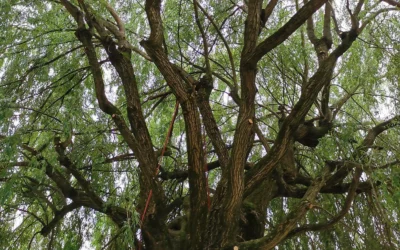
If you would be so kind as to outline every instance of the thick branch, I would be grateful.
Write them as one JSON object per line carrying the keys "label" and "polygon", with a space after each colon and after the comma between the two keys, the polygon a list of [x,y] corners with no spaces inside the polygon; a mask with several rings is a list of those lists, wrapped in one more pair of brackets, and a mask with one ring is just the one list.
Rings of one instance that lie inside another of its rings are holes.
{"label": "thick branch", "polygon": [[138,142],[132,135],[124,120],[122,115],[118,108],[113,105],[108,99],[105,94],[105,86],[100,65],[98,61],[95,49],[91,41],[91,35],[89,31],[84,29],[81,29],[76,32],[76,35],[85,47],[85,52],[87,56],[91,69],[94,80],[95,86],[96,95],[99,105],[100,109],[112,117],[119,130],[127,143],[132,150],[137,152],[138,146]]}
{"label": "thick branch", "polygon": [[218,156],[219,161],[224,169],[228,165],[229,155],[225,143],[222,138],[218,125],[215,119],[209,102],[209,98],[212,88],[212,84],[208,78],[203,77],[198,84],[200,88],[198,91],[198,96],[197,101],[206,131],[213,145]]}
{"label": "thick branch", "polygon": [[162,47],[163,45],[163,31],[161,15],[161,1],[155,0],[147,0],[145,6],[147,16],[151,30],[149,40],[140,42],[150,56],[168,84],[181,105],[185,122],[186,140],[188,151],[188,162],[189,168],[188,172],[190,191],[190,208],[191,218],[189,232],[190,232],[191,246],[194,249],[201,249],[204,244],[205,222],[207,215],[207,190],[204,172],[205,159],[204,154],[205,154],[202,141],[200,116],[194,95],[192,95],[195,89],[188,77],[187,72],[171,63]]}
{"label": "thick branch", "polygon": [[[312,15],[307,19],[307,25],[306,27],[307,35],[310,41],[314,46],[316,45],[318,40],[315,34],[314,25],[314,23]],[[308,0],[305,0],[304,3],[307,4],[308,2]]]}
{"label": "thick branch", "polygon": [[[276,197],[283,197],[302,198],[306,192],[308,188],[299,188],[295,186],[291,186],[289,187],[281,187],[281,189],[279,189],[279,193],[276,194]],[[342,184],[335,185],[333,186],[329,186],[325,185],[321,188],[320,193],[327,194],[342,194],[347,193],[352,183],[344,183]],[[379,182],[375,183],[371,183],[370,181],[366,181],[359,184],[356,190],[357,194],[361,193],[365,193],[369,192],[373,189],[374,185],[379,185],[380,183]],[[309,184],[306,185],[309,186]],[[297,184],[296,180],[295,181]]]}
{"label": "thick branch", "polygon": [[355,174],[354,174],[352,182],[348,190],[348,193],[343,207],[341,211],[332,219],[326,223],[317,224],[313,225],[306,225],[292,230],[288,236],[289,237],[291,237],[304,232],[309,231],[319,231],[328,229],[335,225],[338,222],[348,213],[351,207],[353,201],[358,192],[357,191],[358,186],[359,184],[359,180],[363,171],[362,170],[361,168],[356,168]]}
{"label": "thick branch", "polygon": [[254,67],[260,59],[270,51],[275,48],[284,41],[303,24],[306,20],[310,18],[312,14],[316,12],[321,6],[329,0],[312,0],[306,4],[284,25],[277,31],[258,45],[255,51],[248,56],[245,60],[251,67]]}
{"label": "thick branch", "polygon": [[[188,177],[188,171],[186,170],[174,170],[176,171],[168,172],[161,172],[159,175],[160,178],[164,180],[170,180],[175,179],[181,181],[183,181],[187,179]],[[209,162],[205,171],[210,171],[221,167],[220,161],[212,161],[214,162]],[[245,168],[245,169],[249,169],[254,165],[251,163],[246,163]]]}
{"label": "thick branch", "polygon": [[55,211],[55,214],[52,220],[45,226],[44,226],[40,232],[45,238],[56,226],[64,217],[67,213],[71,212],[77,208],[81,207],[79,206],[81,205],[75,202],[72,202],[71,204],[64,206],[61,210]]}
{"label": "thick branch", "polygon": [[366,137],[360,147],[360,149],[364,150],[372,146],[377,136],[388,129],[393,128],[391,127],[399,126],[400,124],[400,116],[396,116],[386,121],[379,124],[373,128],[369,130],[369,131]]}
{"label": "thick branch", "polygon": [[84,18],[84,16],[82,12],[74,5],[69,1],[67,0],[60,0],[61,3],[67,10],[75,20],[77,22],[78,26],[79,29],[85,27]]}
{"label": "thick branch", "polygon": [[269,18],[278,2],[278,0],[270,0],[270,2],[269,2],[264,10],[264,16],[261,15],[262,23],[263,21],[264,25],[266,24]]}
{"label": "thick branch", "polygon": [[[388,129],[400,125],[400,116],[395,116],[393,118],[379,124],[373,128],[371,128],[360,146],[356,150],[351,157],[357,161],[362,161],[363,156],[370,147],[372,147],[377,136]],[[332,186],[344,180],[344,179],[354,167],[359,167],[360,164],[352,162],[346,162],[343,166],[339,168],[335,174],[327,181],[327,185]]]}
{"label": "thick branch", "polygon": [[113,17],[116,22],[120,32],[122,36],[125,36],[125,28],[124,24],[120,18],[117,13],[107,1],[106,4],[105,2],[106,6],[107,9]]}
{"label": "thick branch", "polygon": [[267,140],[264,136],[257,123],[256,123],[253,128],[257,136],[260,140],[266,152],[269,152],[270,150],[269,142]]}
{"label": "thick branch", "polygon": [[397,2],[393,0],[381,0],[384,2],[388,3],[390,5],[400,8],[400,2]]}
{"label": "thick branch", "polygon": [[310,78],[309,82],[303,91],[299,100],[294,107],[289,115],[284,121],[276,139],[274,146],[271,148],[270,152],[257,163],[252,170],[250,170],[246,176],[246,195],[248,195],[260,182],[266,178],[280,160],[285,154],[288,146],[290,145],[294,135],[297,130],[298,126],[302,123],[305,116],[317,97],[318,93],[325,84],[330,81],[336,61],[335,57],[331,56],[322,62],[317,72]]}
{"label": "thick branch", "polygon": [[331,24],[331,19],[332,7],[330,3],[328,1],[325,5],[324,23],[323,28],[323,37],[332,44]]}
{"label": "thick branch", "polygon": [[295,208],[288,214],[283,222],[277,226],[276,226],[274,230],[266,236],[262,238],[254,240],[249,241],[239,244],[239,249],[272,249],[282,241],[286,238],[289,233],[306,214],[309,210],[313,208],[316,196],[317,196],[325,182],[330,176],[330,172],[329,167],[325,167],[320,176],[315,179],[301,200]]}

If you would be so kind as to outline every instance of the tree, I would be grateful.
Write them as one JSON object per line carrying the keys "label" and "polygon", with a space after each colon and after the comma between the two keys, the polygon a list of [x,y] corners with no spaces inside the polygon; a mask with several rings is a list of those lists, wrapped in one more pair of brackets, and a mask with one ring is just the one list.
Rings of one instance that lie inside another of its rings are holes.
{"label": "tree", "polygon": [[86,244],[98,249],[234,249],[343,249],[397,249],[400,243],[399,217],[400,169],[398,97],[400,73],[400,3],[392,0],[352,2],[348,1],[330,2],[326,0],[284,1],[159,1],[107,1],[62,0],[58,1],[1,1],[1,23],[2,29],[0,51],[1,100],[0,123],[0,216],[2,224],[0,242],[2,248],[19,248],[78,249]]}

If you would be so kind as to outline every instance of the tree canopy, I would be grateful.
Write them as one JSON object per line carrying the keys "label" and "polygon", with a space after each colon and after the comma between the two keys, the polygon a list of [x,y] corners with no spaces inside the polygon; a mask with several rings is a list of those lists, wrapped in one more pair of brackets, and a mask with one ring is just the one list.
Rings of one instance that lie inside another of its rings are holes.
{"label": "tree canopy", "polygon": [[400,2],[396,0],[350,1],[305,0],[193,1],[149,0],[143,1],[39,0],[1,0],[0,7],[0,193],[0,249],[11,249],[274,249],[400,249],[400,112]]}

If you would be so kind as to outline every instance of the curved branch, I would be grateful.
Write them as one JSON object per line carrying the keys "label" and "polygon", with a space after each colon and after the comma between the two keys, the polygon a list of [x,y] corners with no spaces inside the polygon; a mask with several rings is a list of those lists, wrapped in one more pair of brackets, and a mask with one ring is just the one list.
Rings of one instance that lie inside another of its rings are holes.
{"label": "curved branch", "polygon": [[275,48],[284,41],[292,34],[314,13],[329,0],[312,0],[306,4],[285,24],[278,30],[258,45],[254,52],[249,55],[245,60],[249,65],[250,67],[254,67],[260,59],[270,51]]}
{"label": "curved branch", "polygon": [[[316,45],[318,39],[317,38],[315,34],[313,18],[312,15],[307,19],[306,32],[307,30],[307,35],[310,41],[313,45]],[[304,3],[307,4],[308,2],[308,0],[305,0]]]}
{"label": "curved branch", "polygon": [[[373,128],[370,129],[360,146],[355,151],[352,156],[353,159],[362,161],[362,158],[368,149],[372,147],[377,136],[388,129],[400,125],[400,116],[395,116],[395,117],[379,124]],[[349,173],[353,168],[359,168],[359,164],[355,162],[347,162],[327,181],[327,185],[333,186],[337,183],[339,183],[344,180],[344,179]]]}
{"label": "curved branch", "polygon": [[259,249],[272,249],[282,241],[286,238],[290,231],[292,231],[298,222],[305,216],[308,211],[314,207],[315,198],[318,194],[328,178],[331,175],[329,167],[326,166],[320,175],[314,180],[301,200],[292,210],[286,217],[283,222],[274,228],[268,235],[263,237],[259,239],[247,241],[239,244],[239,248],[244,250]]}
{"label": "curved branch", "polygon": [[260,140],[264,148],[267,153],[270,151],[270,147],[268,142],[266,138],[264,136],[257,123],[256,123],[253,128],[256,134]]}
{"label": "curved branch", "polygon": [[71,15],[74,18],[78,25],[78,28],[83,28],[85,27],[84,16],[82,12],[74,5],[69,1],[67,0],[60,0],[61,4],[64,5],[64,6]]}
{"label": "curved branch", "polygon": [[80,207],[79,203],[73,202],[71,204],[64,206],[61,210],[55,211],[55,214],[53,219],[46,225],[41,229],[40,234],[45,237],[52,231],[59,222],[63,219],[66,214]]}
{"label": "curved branch", "polygon": [[394,6],[398,8],[400,8],[400,2],[397,2],[393,0],[380,0],[387,3],[390,5]]}
{"label": "curved branch", "polygon": [[361,31],[378,16],[379,14],[391,11],[398,11],[400,7],[396,8],[389,8],[381,9],[377,11],[367,18],[362,24],[360,28],[360,32]]}
{"label": "curved branch", "polygon": [[264,16],[262,16],[263,14],[261,14],[261,17],[262,21],[264,24],[264,26],[267,22],[269,18],[272,13],[278,2],[278,0],[270,0],[265,9],[264,8]]}
{"label": "curved branch", "polygon": [[10,206],[9,207],[18,211],[23,212],[33,217],[43,225],[45,225],[45,222],[38,216],[32,212],[29,211],[21,208]]}
{"label": "curved branch", "polygon": [[331,6],[331,10],[332,10],[331,16],[333,20],[334,26],[334,30],[338,36],[339,35],[340,35],[339,25],[336,17],[335,11],[333,7],[331,2],[329,1],[326,3],[329,4]]}
{"label": "curved branch", "polygon": [[108,2],[105,2],[107,10],[108,10],[116,22],[120,32],[122,36],[125,36],[125,28],[124,24],[116,12]]}
{"label": "curved branch", "polygon": [[331,25],[331,21],[332,7],[328,0],[328,2],[325,5],[324,21],[323,30],[323,36],[327,41],[328,43],[332,44],[332,40]]}
{"label": "curved branch", "polygon": [[361,145],[359,149],[363,150],[364,149],[372,146],[377,136],[388,129],[393,128],[391,127],[399,126],[400,124],[400,115],[398,116],[396,116],[386,121],[379,124],[373,128],[369,130],[368,134],[367,135]]}
{"label": "curved branch", "polygon": [[348,193],[343,207],[341,211],[332,219],[329,222],[325,223],[305,225],[298,228],[292,230],[288,235],[288,237],[291,237],[304,232],[309,231],[318,231],[325,230],[330,228],[340,221],[349,211],[353,202],[353,201],[357,194],[357,189],[359,184],[359,180],[363,171],[362,172],[362,168],[356,168],[356,170],[354,174],[352,182],[348,190]]}
{"label": "curved branch", "polygon": [[336,116],[343,106],[352,96],[356,94],[356,92],[361,85],[362,84],[359,84],[356,86],[345,94],[345,95],[334,104],[334,108],[335,108],[332,115],[332,120],[334,120]]}
{"label": "curved branch", "polygon": [[284,121],[273,146],[268,154],[264,157],[247,173],[246,178],[245,197],[259,184],[268,176],[279,162],[281,158],[285,155],[286,151],[294,138],[293,137],[298,127],[303,121],[305,116],[316,99],[319,92],[326,83],[330,81],[335,65],[337,59],[333,56],[329,56],[326,60],[322,61],[317,71],[310,79],[307,85],[303,89],[302,93],[299,100],[294,107],[287,118]]}
{"label": "curved branch", "polygon": [[161,16],[161,0],[147,0],[145,6],[147,17],[150,25],[151,31],[149,39],[145,41],[140,42],[150,56],[168,84],[181,105],[185,126],[187,147],[189,148],[188,153],[188,161],[189,167],[188,172],[190,191],[190,207],[191,219],[189,232],[193,249],[201,249],[204,244],[205,221],[207,218],[207,186],[204,171],[205,161],[203,143],[201,133],[201,123],[196,100],[193,94],[195,90],[189,75],[181,68],[171,63],[164,49],[162,48],[164,39],[163,36],[163,28]]}

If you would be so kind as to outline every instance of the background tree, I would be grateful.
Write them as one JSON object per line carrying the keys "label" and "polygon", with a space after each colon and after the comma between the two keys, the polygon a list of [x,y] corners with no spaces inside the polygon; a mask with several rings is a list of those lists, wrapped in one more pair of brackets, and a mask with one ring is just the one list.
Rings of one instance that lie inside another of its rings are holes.
{"label": "background tree", "polygon": [[231,249],[235,246],[243,249],[398,249],[400,236],[398,219],[400,206],[399,133],[400,23],[399,2],[391,0],[358,2],[317,0],[293,1],[158,1],[119,1],[61,0],[57,1],[1,1],[0,89],[0,192],[1,248],[20,248],[77,249],[89,246],[98,249]]}

